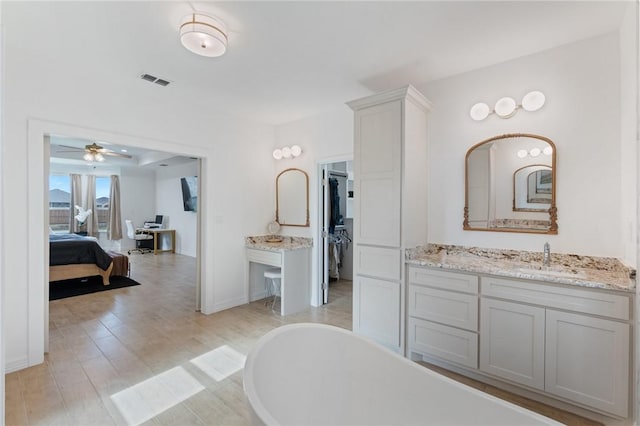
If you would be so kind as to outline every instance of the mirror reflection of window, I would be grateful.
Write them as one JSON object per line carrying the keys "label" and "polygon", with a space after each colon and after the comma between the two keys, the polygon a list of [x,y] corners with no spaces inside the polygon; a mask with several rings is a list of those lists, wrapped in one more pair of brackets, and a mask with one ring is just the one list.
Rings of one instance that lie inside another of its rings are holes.
{"label": "mirror reflection of window", "polygon": [[551,167],[543,164],[533,164],[521,168],[515,171],[513,178],[514,192],[514,211],[527,212],[546,212],[550,208],[552,199],[552,180]]}

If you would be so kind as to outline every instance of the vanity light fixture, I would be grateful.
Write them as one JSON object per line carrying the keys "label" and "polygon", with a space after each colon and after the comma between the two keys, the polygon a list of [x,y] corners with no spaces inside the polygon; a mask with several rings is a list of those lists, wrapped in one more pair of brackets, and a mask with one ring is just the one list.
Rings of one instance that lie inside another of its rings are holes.
{"label": "vanity light fixture", "polygon": [[518,105],[514,99],[510,97],[504,97],[498,100],[495,105],[493,110],[485,103],[477,103],[472,106],[470,112],[471,118],[476,121],[482,121],[491,114],[494,113],[501,118],[505,119],[511,117],[521,108],[527,111],[531,112],[539,110],[545,103],[546,99],[544,94],[539,91],[533,91],[528,93],[524,96],[520,105]]}
{"label": "vanity light fixture", "polygon": [[286,159],[293,158],[297,157],[301,155],[302,151],[301,146],[297,145],[290,146],[292,147],[287,146],[280,148],[275,149],[272,154],[275,160],[279,160],[284,158]]}
{"label": "vanity light fixture", "polygon": [[183,46],[190,51],[199,55],[209,57],[219,57],[227,51],[228,35],[225,25],[220,19],[198,12],[193,12],[183,18],[180,28],[180,40]]}
{"label": "vanity light fixture", "polygon": [[524,149],[522,149],[518,150],[516,154],[518,158],[525,158],[529,156],[534,158],[540,156],[540,154],[542,154],[546,156],[550,156],[553,152],[553,148],[551,146],[547,146],[542,150],[539,148],[533,148],[528,151]]}

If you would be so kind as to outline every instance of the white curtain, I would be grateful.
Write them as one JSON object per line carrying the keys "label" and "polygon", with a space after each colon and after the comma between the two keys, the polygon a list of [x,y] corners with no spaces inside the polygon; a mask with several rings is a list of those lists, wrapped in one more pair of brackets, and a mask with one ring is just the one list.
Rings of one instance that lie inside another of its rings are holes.
{"label": "white curtain", "polygon": [[122,239],[122,223],[120,207],[120,191],[119,176],[111,174],[110,181],[109,217],[108,228],[108,239],[113,240],[118,240]]}
{"label": "white curtain", "polygon": [[95,175],[87,175],[86,209],[91,209],[91,213],[87,220],[87,235],[97,237],[98,235],[98,217],[97,213],[96,192],[96,179]]}
{"label": "white curtain", "polygon": [[79,205],[82,206],[82,176],[78,174],[70,174],[71,182],[70,212],[69,223],[69,227],[70,233],[74,233],[79,231],[79,224],[75,218],[75,215],[78,213],[75,208],[75,205]]}

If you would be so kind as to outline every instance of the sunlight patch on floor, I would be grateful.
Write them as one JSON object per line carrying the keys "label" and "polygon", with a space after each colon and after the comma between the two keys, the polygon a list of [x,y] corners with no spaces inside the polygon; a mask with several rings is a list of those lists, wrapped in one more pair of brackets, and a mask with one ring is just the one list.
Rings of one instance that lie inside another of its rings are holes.
{"label": "sunlight patch on floor", "polygon": [[212,378],[218,382],[228,377],[243,368],[246,360],[246,356],[230,347],[226,345],[224,345],[197,357],[191,360],[192,363]]}
{"label": "sunlight patch on floor", "polygon": [[175,367],[110,396],[112,400],[129,425],[138,425],[148,420],[205,389],[203,385],[199,382],[182,367]]}

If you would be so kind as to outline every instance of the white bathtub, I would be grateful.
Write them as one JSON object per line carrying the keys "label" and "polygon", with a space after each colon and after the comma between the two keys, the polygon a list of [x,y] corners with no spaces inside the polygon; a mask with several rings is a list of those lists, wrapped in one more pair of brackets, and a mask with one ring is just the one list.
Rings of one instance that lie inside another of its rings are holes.
{"label": "white bathtub", "polygon": [[253,424],[282,425],[416,425],[421,424],[444,425],[521,425],[560,424],[550,419],[454,381],[427,369],[347,330],[321,324],[292,324],[275,329],[261,338],[247,357],[244,372],[244,390],[249,403]]}

